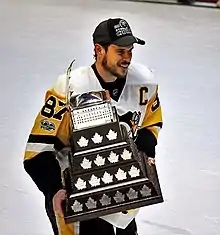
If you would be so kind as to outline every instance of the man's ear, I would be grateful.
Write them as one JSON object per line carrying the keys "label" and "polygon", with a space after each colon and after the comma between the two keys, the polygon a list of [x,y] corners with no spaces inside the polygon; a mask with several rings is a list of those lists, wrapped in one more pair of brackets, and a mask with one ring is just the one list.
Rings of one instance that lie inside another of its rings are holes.
{"label": "man's ear", "polygon": [[103,54],[104,52],[105,54],[105,50],[104,49],[100,44],[96,43],[94,46],[94,50],[96,55],[99,56]]}

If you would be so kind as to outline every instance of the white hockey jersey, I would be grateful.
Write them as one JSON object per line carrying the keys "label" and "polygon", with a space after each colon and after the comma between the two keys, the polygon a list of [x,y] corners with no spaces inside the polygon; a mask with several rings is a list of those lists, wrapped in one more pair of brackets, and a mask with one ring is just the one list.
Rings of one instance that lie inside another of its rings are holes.
{"label": "white hockey jersey", "polygon": [[[67,83],[66,74],[59,76],[52,87],[46,92],[45,103],[43,106],[36,119],[27,143],[24,160],[34,158],[39,153],[43,151],[52,151],[63,149],[61,148],[69,145],[70,122],[70,115],[65,106],[67,88],[72,95],[75,95],[90,91],[98,91],[103,90],[91,66],[86,67],[81,67],[71,71],[68,89]],[[141,128],[145,127],[152,131],[157,139],[162,122],[162,115],[161,108],[158,96],[158,86],[151,71],[145,66],[138,64],[130,64],[128,72],[126,82],[118,102],[111,100],[113,104],[117,109],[119,115],[122,115],[130,111],[133,112],[140,112],[141,114],[139,124]]]}

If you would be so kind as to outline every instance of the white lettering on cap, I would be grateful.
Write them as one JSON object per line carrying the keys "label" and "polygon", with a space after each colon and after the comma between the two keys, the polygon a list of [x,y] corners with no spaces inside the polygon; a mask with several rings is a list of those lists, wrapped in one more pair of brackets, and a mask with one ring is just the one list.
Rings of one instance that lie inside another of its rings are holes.
{"label": "white lettering on cap", "polygon": [[132,34],[131,30],[128,24],[125,20],[120,20],[118,24],[114,26],[115,32],[116,32],[116,36],[119,37],[125,35]]}

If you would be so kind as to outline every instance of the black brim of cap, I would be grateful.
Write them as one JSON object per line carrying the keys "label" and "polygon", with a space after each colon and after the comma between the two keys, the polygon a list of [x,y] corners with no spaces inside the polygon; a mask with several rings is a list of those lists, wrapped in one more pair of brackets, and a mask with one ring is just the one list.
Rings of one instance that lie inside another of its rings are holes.
{"label": "black brim of cap", "polygon": [[128,46],[133,45],[135,43],[142,45],[145,45],[145,41],[135,37],[131,35],[127,36],[125,36],[116,40],[117,41],[112,42],[112,44],[119,46],[125,47]]}

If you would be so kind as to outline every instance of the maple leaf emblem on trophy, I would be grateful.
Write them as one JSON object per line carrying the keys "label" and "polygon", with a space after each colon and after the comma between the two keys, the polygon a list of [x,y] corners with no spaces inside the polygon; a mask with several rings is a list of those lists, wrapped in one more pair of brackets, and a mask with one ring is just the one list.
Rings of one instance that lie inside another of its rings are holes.
{"label": "maple leaf emblem on trophy", "polygon": [[103,136],[102,136],[97,133],[96,132],[92,139],[92,141],[96,144],[98,144],[102,142],[103,138]]}
{"label": "maple leaf emblem on trophy", "polygon": [[81,190],[86,188],[86,181],[85,181],[80,178],[78,178],[77,183],[75,185],[78,190]]}
{"label": "maple leaf emblem on trophy", "polygon": [[116,174],[115,173],[116,178],[120,181],[120,180],[124,180],[127,179],[126,173],[127,175],[127,173],[119,168]]}
{"label": "maple leaf emblem on trophy", "polygon": [[130,152],[126,149],[124,149],[122,155],[121,153],[121,157],[125,160],[127,160],[131,159],[132,153]]}
{"label": "maple leaf emblem on trophy", "polygon": [[86,205],[88,209],[95,209],[97,206],[97,202],[92,198],[90,196],[86,204]]}
{"label": "maple leaf emblem on trophy", "polygon": [[111,150],[109,157],[108,158],[109,162],[114,163],[118,162],[118,160],[119,156],[115,153],[112,151]]}
{"label": "maple leaf emblem on trophy", "polygon": [[91,167],[92,162],[85,158],[84,158],[82,162],[81,164],[80,162],[81,167],[84,169],[90,169]]}
{"label": "maple leaf emblem on trophy", "polygon": [[105,164],[105,158],[102,157],[98,154],[95,160],[94,159],[94,163],[98,166],[101,166]]}
{"label": "maple leaf emblem on trophy", "polygon": [[129,174],[132,178],[140,176],[140,169],[139,169],[134,166],[132,166],[128,173],[129,173]]}
{"label": "maple leaf emblem on trophy", "polygon": [[92,175],[90,180],[89,181],[89,182],[92,187],[99,186],[100,184],[100,178],[99,178],[94,175]]}
{"label": "maple leaf emblem on trophy", "polygon": [[74,212],[79,212],[83,210],[82,208],[83,206],[81,203],[76,200],[75,200],[72,206],[71,207]]}
{"label": "maple leaf emblem on trophy", "polygon": [[144,185],[142,189],[141,188],[140,192],[144,198],[145,197],[152,195],[151,194],[151,189],[145,185]]}
{"label": "maple leaf emblem on trophy", "polygon": [[102,199],[101,197],[100,201],[102,205],[102,206],[106,206],[111,204],[111,198],[105,194],[103,194]]}
{"label": "maple leaf emblem on trophy", "polygon": [[114,131],[110,129],[107,135],[106,136],[109,140],[113,140],[117,139],[117,132],[114,132]]}
{"label": "maple leaf emblem on trophy", "polygon": [[105,172],[102,178],[102,180],[105,184],[109,184],[109,183],[113,182],[113,175],[111,175],[107,172]]}
{"label": "maple leaf emblem on trophy", "polygon": [[81,136],[81,137],[77,142],[80,147],[84,147],[88,146],[89,139],[88,141],[85,137]]}
{"label": "maple leaf emblem on trophy", "polygon": [[136,199],[138,196],[138,192],[131,188],[130,188],[127,194],[128,198],[131,200]]}
{"label": "maple leaf emblem on trophy", "polygon": [[117,191],[114,197],[114,201],[115,199],[116,203],[119,203],[125,201],[125,194],[124,196],[121,192]]}

